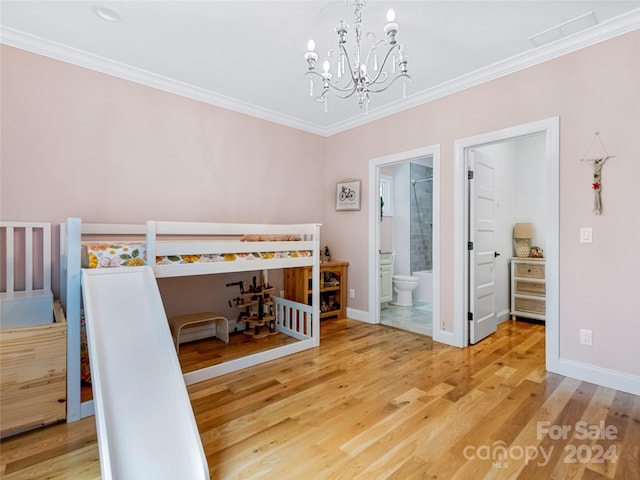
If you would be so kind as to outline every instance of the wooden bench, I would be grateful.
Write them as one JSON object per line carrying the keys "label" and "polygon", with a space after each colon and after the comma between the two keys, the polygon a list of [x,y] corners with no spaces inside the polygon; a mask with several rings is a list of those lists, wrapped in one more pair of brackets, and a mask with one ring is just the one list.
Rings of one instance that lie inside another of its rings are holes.
{"label": "wooden bench", "polygon": [[228,319],[220,314],[212,312],[200,312],[172,317],[168,320],[175,345],[176,351],[177,353],[179,350],[179,339],[182,328],[189,325],[215,322],[216,326],[216,337],[227,343],[229,342],[229,332]]}

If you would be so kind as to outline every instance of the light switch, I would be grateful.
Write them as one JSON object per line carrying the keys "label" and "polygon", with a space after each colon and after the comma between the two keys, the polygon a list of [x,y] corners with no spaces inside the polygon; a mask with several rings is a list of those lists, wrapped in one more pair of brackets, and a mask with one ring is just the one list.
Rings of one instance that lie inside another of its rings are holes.
{"label": "light switch", "polygon": [[580,230],[580,243],[592,243],[592,227],[581,227]]}

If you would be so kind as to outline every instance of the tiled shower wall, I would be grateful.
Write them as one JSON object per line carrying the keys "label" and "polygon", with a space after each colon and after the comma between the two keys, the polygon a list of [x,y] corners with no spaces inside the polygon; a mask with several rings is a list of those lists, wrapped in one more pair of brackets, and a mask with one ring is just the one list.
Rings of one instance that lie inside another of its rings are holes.
{"label": "tiled shower wall", "polygon": [[[433,180],[421,181],[432,177],[434,169],[415,163],[410,163],[410,262],[411,272],[432,269],[433,204]],[[417,181],[414,186],[413,181]]]}

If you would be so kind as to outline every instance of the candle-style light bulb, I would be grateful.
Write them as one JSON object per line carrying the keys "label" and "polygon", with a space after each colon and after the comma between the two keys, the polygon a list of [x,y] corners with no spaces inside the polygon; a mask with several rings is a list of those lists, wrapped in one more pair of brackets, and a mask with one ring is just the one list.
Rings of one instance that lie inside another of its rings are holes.
{"label": "candle-style light bulb", "polygon": [[393,9],[389,9],[386,16],[388,22],[394,22],[396,17],[395,12]]}
{"label": "candle-style light bulb", "polygon": [[325,60],[324,64],[323,62],[323,68],[325,73],[328,73],[330,70],[330,62],[328,60]]}
{"label": "candle-style light bulb", "polygon": [[389,41],[390,45],[396,45],[396,40],[395,38],[398,31],[399,27],[397,23],[395,23],[395,17],[396,17],[394,9],[389,9],[387,13],[387,23],[384,28],[384,33],[389,37]]}
{"label": "candle-style light bulb", "polygon": [[313,39],[310,39],[307,44],[307,50],[313,52],[315,49],[315,43]]}

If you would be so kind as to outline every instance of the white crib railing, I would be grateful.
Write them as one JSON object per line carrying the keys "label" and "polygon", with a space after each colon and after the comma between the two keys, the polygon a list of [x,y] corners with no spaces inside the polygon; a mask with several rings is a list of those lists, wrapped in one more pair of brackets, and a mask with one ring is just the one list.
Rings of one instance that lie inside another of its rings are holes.
{"label": "white crib railing", "polygon": [[9,329],[53,323],[53,295],[51,289],[51,228],[49,223],[11,222],[0,222],[0,242],[4,247],[1,261],[3,265],[0,275],[3,283],[0,295],[0,329]]}
{"label": "white crib railing", "polygon": [[[24,280],[24,288],[18,291],[30,292],[40,290],[47,292],[51,290],[51,225],[47,223],[21,222],[0,222],[2,233],[2,239],[5,245],[5,293],[10,294],[16,293],[16,279]],[[16,242],[16,236],[23,236],[23,242]],[[34,251],[34,231],[36,231],[36,243]],[[36,285],[42,286],[36,289]]]}
{"label": "white crib railing", "polygon": [[278,330],[300,340],[308,339],[313,337],[313,318],[312,314],[313,310],[310,305],[305,305],[278,297],[273,297],[276,313],[276,326]]}

